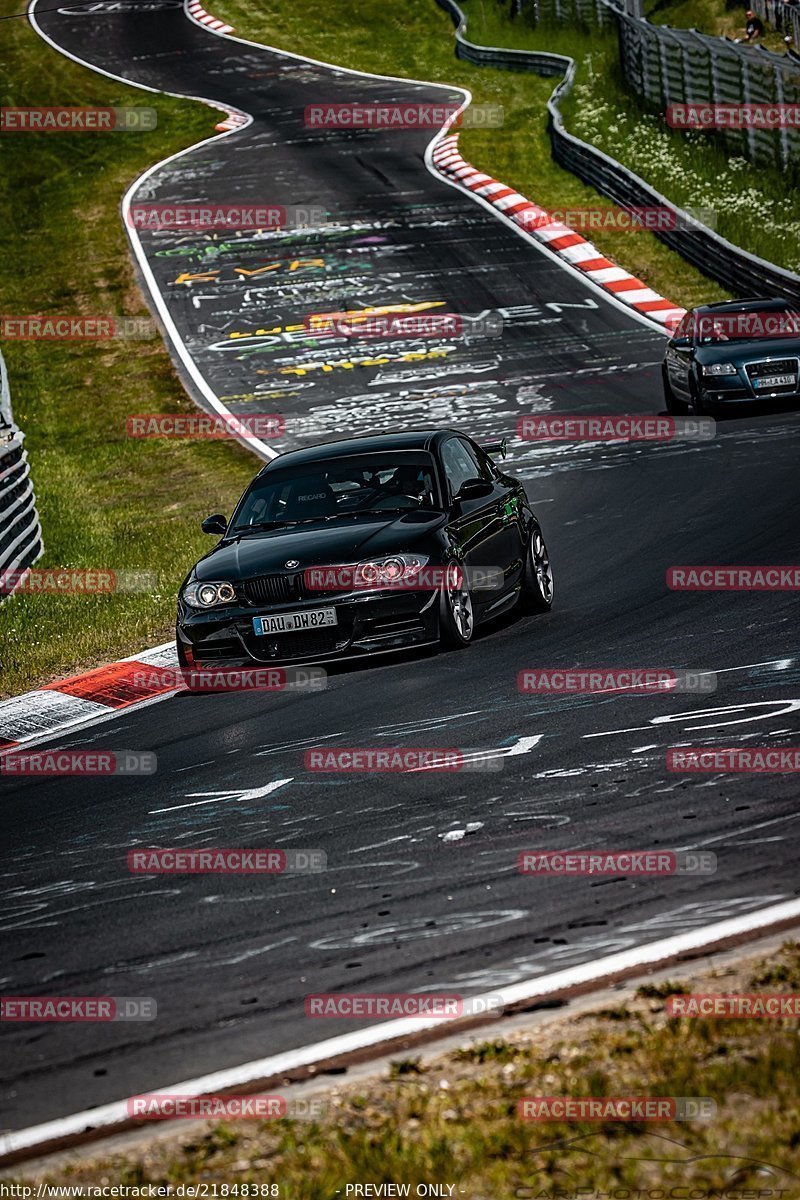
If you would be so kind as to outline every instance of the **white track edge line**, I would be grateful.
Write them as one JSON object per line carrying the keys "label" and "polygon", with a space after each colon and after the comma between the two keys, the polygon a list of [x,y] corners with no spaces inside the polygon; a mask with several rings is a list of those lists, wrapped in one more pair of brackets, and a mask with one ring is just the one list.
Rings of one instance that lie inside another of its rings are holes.
{"label": "white track edge line", "polygon": [[[147,168],[128,188],[121,200],[121,212],[126,233],[155,307],[167,331],[170,340],[184,367],[195,385],[215,411],[225,416],[236,417],[216,395],[200,371],[189,352],[172,317],[146,257],[137,229],[130,226],[127,219],[132,199],[136,191],[153,173],[186,154],[220,139],[239,132],[253,121],[252,114],[246,113],[225,102],[211,100],[205,97],[171,92],[165,89],[157,89],[117,75],[80,58],[57,43],[38,24],[35,13],[37,0],[29,0],[28,18],[36,33],[57,52],[87,69],[128,86],[159,95],[167,95],[177,99],[202,102],[218,112],[237,113],[247,120],[244,125],[218,133],[182,149]],[[236,435],[236,439],[247,448],[268,461],[278,457],[278,452],[261,440]],[[209,32],[216,32],[191,17],[193,22]]]}
{"label": "white track edge line", "polygon": [[[504,1006],[601,979],[624,971],[655,964],[659,961],[723,940],[789,920],[800,920],[800,899],[793,899],[684,933],[672,936],[600,959],[483,994],[480,1000],[500,999]],[[448,1025],[439,1018],[401,1018],[216,1072],[155,1090],[151,1095],[206,1095],[277,1075],[345,1054],[352,1053],[436,1027],[444,1030]],[[0,1136],[0,1155],[9,1155],[92,1129],[111,1127],[129,1118],[126,1099]]]}

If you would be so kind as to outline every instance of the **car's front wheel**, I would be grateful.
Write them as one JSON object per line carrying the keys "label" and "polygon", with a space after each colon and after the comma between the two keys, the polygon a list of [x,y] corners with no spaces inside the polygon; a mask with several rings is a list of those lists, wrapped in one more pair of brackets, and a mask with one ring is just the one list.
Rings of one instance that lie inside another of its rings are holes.
{"label": "car's front wheel", "polygon": [[688,406],[676,396],[669,381],[668,374],[666,368],[662,366],[662,379],[665,404],[668,413],[672,415],[682,415],[686,414],[688,410]]}
{"label": "car's front wheel", "polygon": [[705,415],[709,410],[701,389],[695,381],[690,379],[691,411],[696,416],[700,416]]}
{"label": "car's front wheel", "polygon": [[460,648],[466,646],[472,640],[475,624],[473,605],[465,568],[457,563],[450,563],[446,569],[444,582],[440,594],[439,629],[441,642],[448,648]]}
{"label": "car's front wheel", "polygon": [[520,601],[521,608],[527,612],[545,612],[551,609],[554,596],[554,579],[548,551],[540,527],[534,523],[528,542]]}

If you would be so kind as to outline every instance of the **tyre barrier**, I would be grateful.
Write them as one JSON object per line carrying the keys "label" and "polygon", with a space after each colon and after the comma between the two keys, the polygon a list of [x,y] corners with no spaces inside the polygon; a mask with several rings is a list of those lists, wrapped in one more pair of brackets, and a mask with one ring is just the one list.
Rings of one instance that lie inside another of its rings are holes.
{"label": "tyre barrier", "polygon": [[33,565],[43,554],[42,530],[37,512],[26,452],[23,447],[24,434],[13,422],[6,366],[0,353],[0,602],[15,589],[8,582],[8,573],[20,571]]}

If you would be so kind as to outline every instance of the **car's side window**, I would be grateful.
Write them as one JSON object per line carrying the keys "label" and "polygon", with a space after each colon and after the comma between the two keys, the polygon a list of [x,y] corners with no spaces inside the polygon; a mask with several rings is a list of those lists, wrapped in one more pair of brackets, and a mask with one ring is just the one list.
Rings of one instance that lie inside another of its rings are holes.
{"label": "car's side window", "polygon": [[494,483],[499,479],[499,472],[495,464],[487,453],[480,448],[469,445],[469,449],[476,460],[478,467],[478,476],[486,481]]}
{"label": "car's side window", "polygon": [[465,481],[478,475],[478,468],[465,443],[458,438],[449,438],[442,448],[442,461],[449,488],[451,499],[455,497]]}

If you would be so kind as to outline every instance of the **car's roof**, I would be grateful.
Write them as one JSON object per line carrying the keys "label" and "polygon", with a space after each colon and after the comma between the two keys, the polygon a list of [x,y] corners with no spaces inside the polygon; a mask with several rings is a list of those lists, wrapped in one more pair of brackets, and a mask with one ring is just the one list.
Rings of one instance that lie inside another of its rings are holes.
{"label": "car's roof", "polygon": [[369,453],[375,451],[430,450],[446,436],[460,431],[440,428],[429,428],[396,433],[380,434],[344,439],[311,446],[281,454],[263,469],[293,467],[340,457]]}
{"label": "car's roof", "polygon": [[698,306],[691,311],[697,313],[740,312],[782,310],[788,308],[793,309],[797,307],[793,302],[776,297],[770,298],[748,298],[738,300],[719,302]]}

